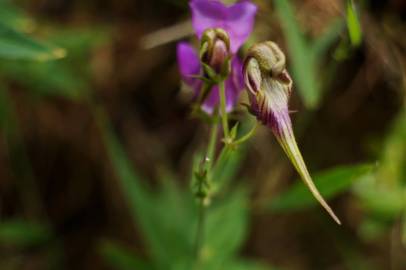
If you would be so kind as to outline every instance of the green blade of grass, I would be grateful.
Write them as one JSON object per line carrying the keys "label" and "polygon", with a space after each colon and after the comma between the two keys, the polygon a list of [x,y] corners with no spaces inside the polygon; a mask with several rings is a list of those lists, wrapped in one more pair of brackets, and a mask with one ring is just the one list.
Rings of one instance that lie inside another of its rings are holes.
{"label": "green blade of grass", "polygon": [[354,0],[348,0],[347,3],[347,9],[346,7],[347,13],[347,17],[346,15],[347,22],[347,26],[350,39],[351,43],[354,47],[356,47],[360,45],[362,40],[362,34],[361,25],[359,19],[354,2],[352,1]]}
{"label": "green blade of grass", "polygon": [[9,59],[20,59],[42,61],[57,59],[62,58],[66,55],[65,49],[57,48],[39,42],[24,34],[19,32],[0,22],[0,58]]}
{"label": "green blade of grass", "polygon": [[303,35],[295,18],[291,4],[288,0],[274,0],[276,11],[279,17],[279,19],[282,25],[284,34],[287,41],[292,72],[294,80],[298,87],[299,93],[305,104],[308,108],[314,108],[318,105],[320,97],[320,87],[317,79],[316,72],[317,72],[315,60],[308,44]]}

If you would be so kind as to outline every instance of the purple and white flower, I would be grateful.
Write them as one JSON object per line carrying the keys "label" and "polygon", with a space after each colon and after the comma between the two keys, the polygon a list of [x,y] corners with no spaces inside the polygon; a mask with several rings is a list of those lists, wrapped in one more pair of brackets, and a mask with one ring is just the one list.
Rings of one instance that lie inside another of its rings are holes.
{"label": "purple and white flower", "polygon": [[[178,63],[182,79],[186,84],[192,88],[197,96],[199,95],[200,91],[203,91],[203,81],[196,76],[203,74],[203,68],[200,62],[197,51],[192,46],[184,42],[178,43],[177,49]],[[242,64],[238,57],[234,57],[231,61],[231,71],[225,82],[226,108],[227,112],[231,111],[235,106],[238,100],[239,96],[243,89],[242,68]],[[219,93],[219,86],[214,85],[203,102],[202,104],[202,108],[207,114],[212,114],[218,105],[220,100]]]}
{"label": "purple and white flower", "polygon": [[242,75],[242,64],[240,59],[235,54],[248,37],[252,31],[256,12],[256,6],[249,1],[240,1],[233,5],[227,6],[221,2],[216,0],[192,0],[189,5],[191,10],[193,27],[197,36],[203,41],[205,33],[211,28],[216,33],[223,31],[227,36],[227,40],[214,36],[207,55],[200,55],[192,46],[184,42],[179,43],[177,47],[177,58],[181,77],[185,84],[192,88],[196,96],[200,95],[202,91],[207,91],[207,95],[202,102],[201,106],[202,110],[209,114],[213,113],[219,105],[220,101],[219,89],[217,84],[211,84],[209,89],[204,89],[205,83],[198,77],[207,77],[207,72],[204,67],[203,63],[210,66],[215,72],[219,73],[223,72],[224,61],[230,61],[230,65],[226,75],[225,83],[226,111],[229,112],[233,110],[243,89],[244,85]]}

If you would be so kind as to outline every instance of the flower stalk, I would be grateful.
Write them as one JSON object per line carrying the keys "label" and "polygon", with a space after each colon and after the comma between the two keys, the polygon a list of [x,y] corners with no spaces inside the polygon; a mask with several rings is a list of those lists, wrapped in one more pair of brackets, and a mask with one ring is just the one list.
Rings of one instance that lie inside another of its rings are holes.
{"label": "flower stalk", "polygon": [[220,110],[222,122],[223,130],[226,143],[229,139],[229,132],[228,119],[226,109],[226,101],[225,88],[224,81],[220,81],[219,83],[220,93]]}

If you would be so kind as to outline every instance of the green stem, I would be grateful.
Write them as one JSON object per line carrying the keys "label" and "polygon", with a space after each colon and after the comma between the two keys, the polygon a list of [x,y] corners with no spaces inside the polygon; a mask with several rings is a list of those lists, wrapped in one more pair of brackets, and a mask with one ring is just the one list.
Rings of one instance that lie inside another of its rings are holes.
{"label": "green stem", "polygon": [[237,140],[236,139],[233,143],[234,145],[238,145],[243,143],[249,139],[254,135],[256,130],[258,126],[258,122],[256,122],[253,128],[246,134]]}
{"label": "green stem", "polygon": [[[204,229],[205,225],[206,207],[205,202],[206,196],[199,199],[198,221],[196,234],[195,257],[195,261],[197,266],[200,260],[199,260],[202,247],[204,243]],[[211,173],[212,166],[214,162],[215,147],[217,142],[218,126],[218,121],[217,117],[214,117],[211,128],[210,133],[210,137],[208,145],[205,159],[204,164],[204,169],[206,172],[206,181],[209,181]],[[204,183],[200,183],[200,188]]]}
{"label": "green stem", "polygon": [[208,145],[206,157],[206,164],[207,164],[206,168],[209,172],[210,171],[213,164],[214,158],[215,148],[217,140],[218,130],[218,121],[217,117],[214,117],[213,122],[211,128],[210,135],[210,139]]}
{"label": "green stem", "polygon": [[222,123],[224,134],[225,139],[228,140],[229,138],[229,132],[227,115],[226,108],[226,103],[225,88],[225,84],[224,80],[221,80],[219,83],[220,97],[220,110],[222,121]]}

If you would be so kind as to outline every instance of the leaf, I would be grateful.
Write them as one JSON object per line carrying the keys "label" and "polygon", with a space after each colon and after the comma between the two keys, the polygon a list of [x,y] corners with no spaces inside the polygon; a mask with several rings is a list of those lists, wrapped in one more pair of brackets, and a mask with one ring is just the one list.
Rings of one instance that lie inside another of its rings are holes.
{"label": "leaf", "polygon": [[389,221],[388,225],[399,218],[404,208],[404,185],[406,178],[406,172],[405,168],[406,162],[406,144],[404,139],[406,134],[406,124],[401,113],[399,118],[395,121],[392,130],[386,140],[382,155],[381,161],[378,167],[375,175],[364,180],[354,187],[355,192],[361,200],[361,203],[371,218],[387,222]]}
{"label": "leaf", "polygon": [[0,58],[9,59],[20,59],[29,60],[44,61],[48,60],[59,59],[65,57],[66,53],[64,49],[54,47],[39,42],[33,39],[26,35],[19,32],[0,22]]}
{"label": "leaf", "polygon": [[191,196],[180,196],[178,200],[173,200],[174,191],[169,189],[162,190],[154,194],[150,193],[142,183],[141,179],[134,171],[125,153],[123,148],[106,123],[104,118],[99,112],[98,119],[103,131],[105,144],[121,185],[124,196],[127,198],[134,217],[134,221],[139,225],[150,254],[157,268],[162,269],[169,268],[176,259],[179,263],[191,258],[193,239],[193,225],[196,219],[193,210],[194,203]]}
{"label": "leaf", "polygon": [[361,203],[368,214],[370,218],[386,222],[389,225],[400,217],[405,208],[405,194],[406,172],[406,111],[404,108],[398,115],[393,122],[390,130],[384,142],[380,160],[376,172],[373,177],[369,177],[358,183],[354,188],[355,192],[361,200]]}
{"label": "leaf", "polygon": [[241,247],[246,237],[248,222],[248,193],[243,190],[237,190],[227,194],[228,195],[223,200],[209,208],[207,213],[204,245],[203,249],[207,255],[206,260],[214,264],[218,263],[221,264],[235,256]]}
{"label": "leaf", "polygon": [[380,182],[384,183],[386,187],[400,188],[400,184],[401,185],[406,183],[406,113],[406,109],[403,109],[397,116],[393,122],[391,126],[390,130],[385,140],[383,150],[381,154],[381,160],[379,168],[377,173],[377,177],[379,178]]}
{"label": "leaf", "polygon": [[99,250],[104,259],[109,262],[110,265],[119,270],[130,270],[139,269],[148,270],[155,269],[149,263],[135,256],[129,250],[125,248],[120,245],[110,241],[104,241],[99,245]]}
{"label": "leaf", "polygon": [[4,245],[10,245],[22,248],[41,244],[51,238],[51,233],[48,227],[42,224],[27,222],[20,220],[7,220],[0,223],[0,243]]}
{"label": "leaf", "polygon": [[35,94],[41,96],[58,96],[74,100],[80,100],[87,92],[87,80],[83,77],[83,73],[78,75],[71,68],[67,66],[65,60],[52,61],[46,62],[31,62],[13,61],[12,60],[0,62],[0,70],[10,79],[17,81]]}
{"label": "leaf", "polygon": [[380,182],[375,175],[364,179],[357,184],[353,189],[361,200],[361,204],[366,211],[372,216],[376,219],[384,221],[393,221],[398,218],[404,208],[404,194],[402,189],[398,189],[393,187],[387,187]]}
{"label": "leaf", "polygon": [[[337,167],[314,175],[314,180],[315,184],[324,198],[329,199],[334,197],[348,189],[354,182],[371,172],[373,165],[363,164],[362,165],[346,166]],[[304,209],[317,205],[317,201],[315,200],[302,182],[298,180],[290,189],[271,200],[269,207],[272,211],[281,212]]]}
{"label": "leaf", "polygon": [[1,0],[0,1],[0,21],[9,27],[14,29],[18,31],[24,31],[22,32],[29,30],[33,28],[33,22],[22,10],[9,3],[9,1]]}
{"label": "leaf", "polygon": [[16,81],[24,86],[36,95],[47,96],[58,96],[74,100],[81,100],[89,94],[89,81],[91,77],[90,68],[88,63],[90,62],[89,56],[93,48],[100,43],[105,41],[106,34],[98,29],[92,30],[87,29],[75,30],[66,29],[62,30],[58,29],[58,31],[49,35],[48,40],[52,43],[65,48],[69,53],[69,57],[55,61],[50,61],[40,62],[36,61],[10,60],[0,62],[0,71],[4,73],[6,78]]}
{"label": "leaf", "polygon": [[299,93],[304,102],[305,105],[310,108],[315,108],[319,102],[320,96],[320,87],[318,82],[316,62],[311,51],[310,47],[303,35],[295,18],[290,1],[286,0],[274,0],[276,11],[283,28],[284,34],[287,41],[294,81],[298,86]]}
{"label": "leaf", "polygon": [[[125,196],[129,202],[136,222],[139,226],[146,243],[147,248],[156,269],[190,269],[194,259],[193,253],[194,249],[198,217],[197,212],[197,205],[191,194],[178,188],[170,177],[166,176],[166,180],[161,181],[162,185],[152,193],[142,183],[141,178],[136,175],[122,147],[101,115],[99,113],[98,118],[103,130],[105,143],[121,184]],[[204,262],[208,270],[210,265],[220,265],[237,254],[246,236],[248,217],[248,193],[242,190],[229,193],[224,199],[216,199],[207,210],[203,247],[204,253],[206,254]]]}
{"label": "leaf", "polygon": [[347,15],[346,20],[347,18],[347,26],[350,39],[351,43],[354,47],[356,47],[360,45],[362,41],[362,33],[361,26],[356,9],[355,5],[353,0],[347,0],[347,6],[346,11],[347,9]]}
{"label": "leaf", "polygon": [[219,192],[230,183],[237,173],[238,170],[245,153],[245,147],[242,145],[236,149],[232,149],[229,147],[224,147],[221,152],[215,165],[212,171],[212,177],[213,181],[212,186],[215,193]]}

